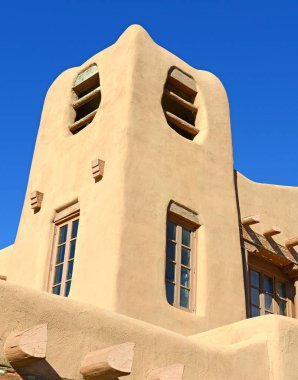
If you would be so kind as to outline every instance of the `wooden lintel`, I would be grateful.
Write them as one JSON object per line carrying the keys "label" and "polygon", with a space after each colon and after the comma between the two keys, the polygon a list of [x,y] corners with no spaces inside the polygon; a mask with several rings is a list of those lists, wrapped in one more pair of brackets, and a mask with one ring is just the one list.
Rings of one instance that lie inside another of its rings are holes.
{"label": "wooden lintel", "polygon": [[287,239],[285,242],[285,246],[288,248],[291,248],[298,245],[298,237],[294,237],[294,238]]}
{"label": "wooden lintel", "polygon": [[270,237],[278,234],[281,233],[281,228],[278,226],[272,226],[271,228],[267,228],[263,233],[264,236],[266,237]]}
{"label": "wooden lintel", "polygon": [[165,367],[164,367],[157,369],[152,370],[148,375],[146,379],[147,380],[182,380],[184,368],[184,364],[176,364]]}
{"label": "wooden lintel", "polygon": [[256,215],[252,216],[242,217],[241,220],[242,225],[248,226],[254,224],[259,223],[260,221],[260,217],[259,215]]}
{"label": "wooden lintel", "polygon": [[119,377],[129,375],[131,371],[133,361],[134,351],[135,344],[131,342],[126,342],[126,343],[110,347],[100,350],[87,353],[83,358],[81,363],[81,367],[80,371],[85,380],[113,380]]}
{"label": "wooden lintel", "polygon": [[4,349],[5,355],[9,363],[14,367],[22,367],[27,365],[36,360],[44,359],[46,357],[47,337],[47,324],[41,324],[43,325],[38,325],[23,331],[11,334],[5,341]]}

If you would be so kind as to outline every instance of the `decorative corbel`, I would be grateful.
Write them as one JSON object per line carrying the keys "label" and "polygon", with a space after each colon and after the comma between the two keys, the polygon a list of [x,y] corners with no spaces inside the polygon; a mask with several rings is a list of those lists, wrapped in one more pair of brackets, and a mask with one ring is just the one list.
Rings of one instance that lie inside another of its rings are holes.
{"label": "decorative corbel", "polygon": [[31,208],[36,212],[40,210],[43,198],[44,193],[37,191],[35,191],[30,194]]}
{"label": "decorative corbel", "polygon": [[96,182],[102,179],[104,172],[105,161],[98,159],[92,161],[91,165],[93,177],[94,178]]}

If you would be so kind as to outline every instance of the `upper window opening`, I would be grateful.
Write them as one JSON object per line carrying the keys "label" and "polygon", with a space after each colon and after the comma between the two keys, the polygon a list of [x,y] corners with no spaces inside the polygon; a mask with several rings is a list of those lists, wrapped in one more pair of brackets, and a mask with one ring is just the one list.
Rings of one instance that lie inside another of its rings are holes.
{"label": "upper window opening", "polygon": [[84,71],[78,75],[74,83],[73,88],[74,93],[76,98],[72,105],[76,112],[75,122],[69,127],[70,131],[74,134],[78,132],[92,122],[93,118],[94,118],[101,101],[100,79],[98,70],[97,65],[94,64]]}
{"label": "upper window opening", "polygon": [[165,274],[166,296],[168,303],[176,307],[195,312],[195,296],[196,253],[195,240],[196,229],[198,226],[197,215],[190,211],[175,203],[171,203],[168,212],[167,225],[166,248],[166,269]]}
{"label": "upper window opening", "polygon": [[197,135],[199,131],[195,126],[197,112],[197,108],[194,103],[197,94],[196,83],[194,79],[177,68],[171,68],[168,74],[164,89],[162,100],[162,105],[167,121],[171,128],[181,135],[191,140]]}

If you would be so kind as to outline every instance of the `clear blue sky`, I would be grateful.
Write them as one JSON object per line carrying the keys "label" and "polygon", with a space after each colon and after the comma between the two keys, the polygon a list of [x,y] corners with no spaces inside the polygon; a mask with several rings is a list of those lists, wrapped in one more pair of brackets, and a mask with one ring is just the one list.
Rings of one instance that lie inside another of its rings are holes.
{"label": "clear blue sky", "polygon": [[0,249],[14,242],[27,184],[31,161],[45,94],[52,81],[65,69],[82,64],[89,57],[113,43],[129,24],[138,23],[144,27],[156,42],[180,57],[194,67],[210,71],[219,76],[227,90],[230,102],[233,137],[235,168],[251,179],[261,182],[298,186],[297,162],[298,92],[298,0],[271,1],[187,0],[140,0],[136,1],[74,0],[16,0],[1,2],[1,16],[0,30],[1,52],[0,98],[1,120],[0,162],[1,174],[0,201]]}

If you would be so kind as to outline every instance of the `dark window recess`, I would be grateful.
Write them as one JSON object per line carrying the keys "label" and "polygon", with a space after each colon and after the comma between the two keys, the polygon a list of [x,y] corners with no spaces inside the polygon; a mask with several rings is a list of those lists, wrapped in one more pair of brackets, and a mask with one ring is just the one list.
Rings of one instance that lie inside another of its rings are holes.
{"label": "dark window recess", "polygon": [[73,90],[76,96],[76,99],[72,105],[76,112],[75,122],[69,127],[70,131],[74,134],[78,132],[92,122],[93,118],[94,118],[101,101],[100,80],[97,65],[93,65],[78,75],[74,83]]}
{"label": "dark window recess", "polygon": [[195,80],[177,68],[170,68],[164,88],[162,99],[162,105],[166,119],[171,128],[184,137],[192,140],[197,135],[199,131],[195,126],[197,112],[197,108],[194,103],[197,93]]}

